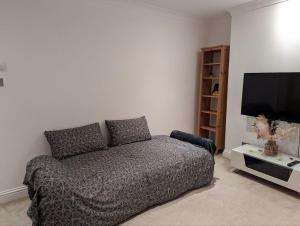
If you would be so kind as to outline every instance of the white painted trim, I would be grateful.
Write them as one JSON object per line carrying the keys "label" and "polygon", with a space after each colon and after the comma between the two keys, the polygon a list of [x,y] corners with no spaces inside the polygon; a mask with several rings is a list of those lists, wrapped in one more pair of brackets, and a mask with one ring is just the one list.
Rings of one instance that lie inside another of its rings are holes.
{"label": "white painted trim", "polygon": [[150,3],[149,1],[141,0],[106,0],[107,2],[112,3],[114,2],[119,4],[135,6],[136,7],[141,7],[151,9],[162,13],[167,15],[174,16],[178,18],[185,19],[192,22],[199,23],[201,24],[206,22],[206,20],[198,17],[197,16],[193,16],[187,13],[182,12],[177,10],[173,10],[168,8],[159,6],[154,3]]}
{"label": "white painted trim", "polygon": [[231,158],[231,150],[227,149],[226,148],[223,152],[223,157],[230,160]]}
{"label": "white painted trim", "polygon": [[27,187],[25,186],[22,186],[18,187],[10,189],[3,191],[0,192],[0,204],[2,204],[10,202],[18,199],[27,197],[28,195],[27,191]]}
{"label": "white painted trim", "polygon": [[257,0],[244,4],[240,5],[229,10],[230,14],[233,16],[239,14],[241,14],[257,10],[263,8],[268,7],[285,2],[290,0]]}

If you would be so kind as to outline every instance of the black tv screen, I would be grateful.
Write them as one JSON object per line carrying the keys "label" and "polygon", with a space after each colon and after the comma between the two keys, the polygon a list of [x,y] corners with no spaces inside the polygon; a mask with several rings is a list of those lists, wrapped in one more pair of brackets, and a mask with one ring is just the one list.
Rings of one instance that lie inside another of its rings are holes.
{"label": "black tv screen", "polygon": [[300,123],[300,72],[298,73],[246,73],[244,79],[243,93],[242,102],[242,114],[250,116],[257,116],[263,114],[268,118],[274,120],[278,120],[290,122],[295,122]]}

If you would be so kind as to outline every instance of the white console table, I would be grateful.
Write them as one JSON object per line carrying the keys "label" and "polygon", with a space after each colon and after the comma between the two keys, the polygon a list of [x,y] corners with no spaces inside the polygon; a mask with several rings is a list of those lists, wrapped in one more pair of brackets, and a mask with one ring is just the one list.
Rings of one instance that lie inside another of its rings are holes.
{"label": "white console table", "polygon": [[231,165],[235,168],[244,171],[262,178],[290,189],[296,191],[300,194],[300,163],[292,167],[288,167],[287,164],[295,160],[300,160],[299,158],[298,158],[281,153],[274,157],[266,156],[263,152],[262,148],[247,144],[239,147],[232,150],[231,155]]}

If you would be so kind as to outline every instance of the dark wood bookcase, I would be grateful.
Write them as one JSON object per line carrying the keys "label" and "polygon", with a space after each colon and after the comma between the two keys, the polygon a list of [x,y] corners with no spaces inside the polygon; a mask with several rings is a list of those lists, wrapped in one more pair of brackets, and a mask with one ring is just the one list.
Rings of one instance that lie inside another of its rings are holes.
{"label": "dark wood bookcase", "polygon": [[198,114],[197,131],[198,135],[214,140],[217,147],[217,152],[220,152],[224,149],[225,141],[226,113],[227,97],[228,69],[229,61],[229,46],[215,46],[213,47],[203,48],[201,52],[201,60],[200,64],[201,68],[200,73],[199,101],[198,106]]}

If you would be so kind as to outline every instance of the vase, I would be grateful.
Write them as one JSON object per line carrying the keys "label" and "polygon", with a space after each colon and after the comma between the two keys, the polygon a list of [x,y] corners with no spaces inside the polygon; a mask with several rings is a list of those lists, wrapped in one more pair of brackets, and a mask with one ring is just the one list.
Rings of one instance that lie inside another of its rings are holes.
{"label": "vase", "polygon": [[270,156],[276,156],[278,153],[278,146],[276,142],[277,141],[271,140],[270,140],[265,144],[264,153],[265,155]]}

